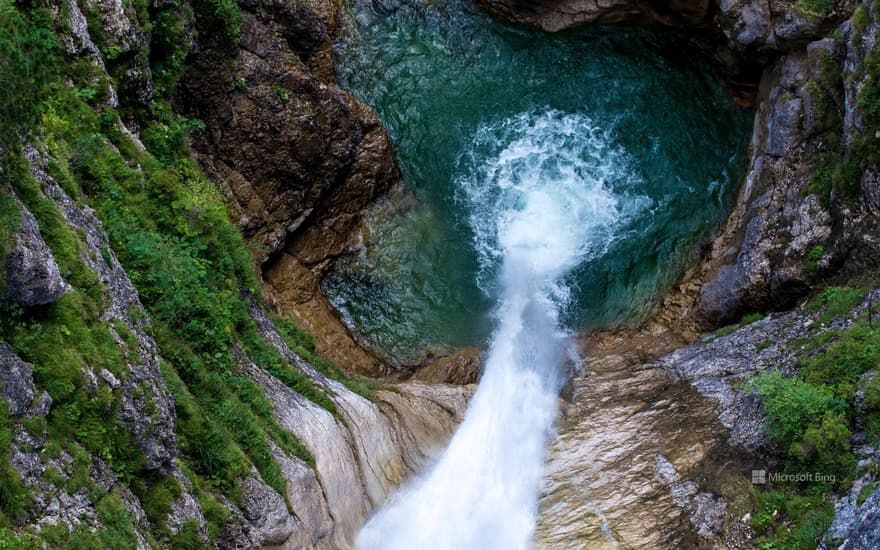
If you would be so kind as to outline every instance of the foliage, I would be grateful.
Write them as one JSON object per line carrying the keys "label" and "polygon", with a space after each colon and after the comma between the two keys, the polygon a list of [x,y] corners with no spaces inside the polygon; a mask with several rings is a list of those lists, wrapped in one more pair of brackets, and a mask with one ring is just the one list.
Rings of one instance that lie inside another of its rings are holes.
{"label": "foliage", "polygon": [[196,27],[203,41],[208,43],[210,49],[220,52],[227,52],[233,50],[239,43],[241,32],[242,15],[235,0],[193,0],[192,4],[195,16]]}
{"label": "foliage", "polygon": [[312,336],[298,327],[294,322],[279,316],[273,316],[272,320],[289,348],[297,355],[302,358],[330,379],[340,382],[350,390],[370,400],[375,400],[373,392],[378,387],[376,383],[347,373],[332,362],[320,356],[317,352]]}
{"label": "foliage", "polygon": [[[107,107],[108,78],[87,59],[72,61],[62,58],[48,16],[30,8],[25,16],[8,0],[0,0],[0,105],[4,114],[0,141],[17,144],[20,137],[30,138],[49,157],[48,174],[77,202],[93,207],[112,245],[96,252],[85,246],[84,236],[70,227],[56,203],[30,174],[30,166],[16,147],[4,149],[0,187],[0,252],[19,223],[19,212],[10,188],[34,216],[71,290],[55,304],[27,309],[7,305],[0,317],[0,334],[23,359],[35,364],[34,382],[54,398],[48,422],[28,421],[28,428],[47,433],[46,454],[58,457],[63,450],[75,458],[69,477],[50,471],[46,478],[70,491],[87,490],[105,529],[49,527],[38,538],[52,548],[131,548],[134,524],[116,494],[104,495],[90,479],[91,457],[101,457],[139,498],[160,540],[175,548],[200,548],[205,546],[196,524],[186,525],[174,536],[163,524],[172,503],[183,491],[178,481],[146,472],[140,449],[119,417],[120,393],[102,382],[91,386],[84,373],[106,369],[124,381],[139,341],[125,323],[103,321],[107,301],[105,287],[87,263],[120,261],[136,287],[150,319],[148,329],[162,352],[161,370],[174,401],[182,464],[196,488],[208,522],[209,535],[218,536],[229,512],[211,493],[221,493],[234,502],[240,501],[239,480],[255,466],[264,480],[284,496],[286,485],[272,451],[274,446],[313,465],[315,460],[294,435],[279,425],[264,391],[251,380],[235,373],[241,351],[304,395],[335,413],[335,406],[327,394],[294,368],[261,339],[247,309],[258,288],[250,253],[229,219],[220,193],[201,173],[186,149],[186,135],[204,130],[204,123],[173,115],[167,101],[183,70],[188,52],[185,27],[194,18],[203,46],[223,44],[219,51],[237,44],[241,16],[234,0],[196,1],[194,14],[171,4],[151,8],[145,0],[133,2],[144,31],[152,18],[153,42],[150,54],[158,100],[136,114],[146,152],[120,130],[118,111]],[[0,502],[4,525],[25,515],[29,499],[15,473],[0,460]],[[98,13],[86,13],[95,38],[116,73],[133,60],[101,36]],[[37,537],[0,530],[0,547],[29,547]],[[10,420],[0,417],[0,441],[9,434]],[[135,307],[128,313],[140,323],[146,317]]]}
{"label": "foliage", "polygon": [[860,32],[864,32],[867,28],[871,21],[870,15],[867,7],[863,5],[859,5],[855,10],[851,17],[851,21],[855,29]]}
{"label": "foliage", "polygon": [[809,306],[810,311],[817,311],[824,307],[824,311],[818,319],[819,324],[823,325],[840,316],[850,311],[863,299],[866,294],[865,289],[849,287],[826,287]]}
{"label": "foliage", "polygon": [[797,0],[795,6],[800,12],[809,17],[816,18],[821,18],[830,14],[835,9],[835,0]]}
{"label": "foliage", "polygon": [[188,11],[179,12],[175,9],[165,9],[157,13],[153,18],[150,51],[150,63],[153,73],[154,89],[159,97],[167,98],[176,87],[184,67],[189,48],[185,26],[185,15]]}
{"label": "foliage", "polygon": [[833,505],[821,496],[804,496],[776,491],[759,492],[754,495],[754,512],[749,524],[760,535],[756,541],[756,548],[763,550],[813,549],[830,526],[834,513]]}
{"label": "foliage", "polygon": [[0,399],[0,524],[5,524],[10,520],[22,519],[30,503],[31,496],[29,491],[23,487],[19,474],[10,461],[9,451],[12,439],[12,435],[9,425],[9,417],[8,404],[5,399]]}
{"label": "foliage", "polygon": [[58,48],[57,38],[48,25],[49,15],[47,10],[32,10],[28,13],[21,12],[11,0],[0,0],[0,114],[0,151],[11,152],[20,138],[30,136],[38,125],[42,102],[49,93],[50,85],[57,73],[57,64],[45,62],[51,59]]}
{"label": "foliage", "polygon": [[827,414],[837,414],[845,410],[845,404],[828,389],[822,386],[814,386],[796,378],[787,378],[777,370],[762,373],[750,381],[748,389],[760,397],[766,414],[765,429],[769,437],[786,449],[800,441],[811,424],[817,418],[822,418]]}

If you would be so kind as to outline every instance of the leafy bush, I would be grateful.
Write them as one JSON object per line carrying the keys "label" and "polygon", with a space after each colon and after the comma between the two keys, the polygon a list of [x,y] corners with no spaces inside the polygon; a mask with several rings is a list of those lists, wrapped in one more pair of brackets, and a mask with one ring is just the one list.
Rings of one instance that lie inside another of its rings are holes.
{"label": "leafy bush", "polygon": [[197,30],[204,41],[210,42],[211,48],[219,52],[228,52],[233,50],[239,43],[241,32],[242,15],[235,0],[193,0],[193,6]]}
{"label": "leafy bush", "polygon": [[751,527],[760,535],[756,541],[756,547],[763,550],[802,549],[813,549],[830,526],[834,513],[833,505],[820,496],[803,496],[776,491],[757,492],[754,496],[754,510],[750,522]]}
{"label": "leafy bush", "polygon": [[804,14],[813,18],[821,18],[830,14],[835,9],[835,0],[797,0],[795,7]]}
{"label": "leafy bush", "polygon": [[747,389],[760,397],[766,414],[765,430],[769,437],[786,450],[802,439],[806,431],[815,420],[823,418],[828,414],[839,414],[846,410],[846,403],[834,395],[831,390],[823,386],[815,386],[796,378],[788,378],[775,370],[762,373],[750,381]]}
{"label": "leafy bush", "polygon": [[54,55],[59,46],[55,33],[50,30],[48,23],[50,15],[47,10],[32,10],[29,14],[19,11],[12,0],[0,0],[0,113],[4,113],[0,122],[0,155],[6,155],[16,149],[20,138],[31,136],[38,125],[42,101],[48,96],[50,85],[59,71]]}

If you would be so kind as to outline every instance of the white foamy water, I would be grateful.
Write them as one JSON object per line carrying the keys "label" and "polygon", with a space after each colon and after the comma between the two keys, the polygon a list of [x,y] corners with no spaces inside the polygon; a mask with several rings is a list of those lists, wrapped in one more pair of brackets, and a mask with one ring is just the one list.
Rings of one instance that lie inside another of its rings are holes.
{"label": "white foamy water", "polygon": [[463,156],[462,166],[473,166],[476,158],[491,159],[468,170],[459,182],[461,204],[468,209],[470,224],[481,260],[481,286],[497,299],[496,328],[487,351],[484,373],[461,426],[435,464],[402,487],[367,523],[356,540],[361,550],[492,550],[528,549],[532,541],[547,441],[552,433],[567,346],[567,335],[558,322],[568,294],[564,278],[576,265],[602,254],[635,214],[648,206],[648,200],[627,192],[641,184],[623,151],[610,145],[610,139],[585,116],[550,112],[522,114],[499,123],[484,125],[476,134],[470,154]]}

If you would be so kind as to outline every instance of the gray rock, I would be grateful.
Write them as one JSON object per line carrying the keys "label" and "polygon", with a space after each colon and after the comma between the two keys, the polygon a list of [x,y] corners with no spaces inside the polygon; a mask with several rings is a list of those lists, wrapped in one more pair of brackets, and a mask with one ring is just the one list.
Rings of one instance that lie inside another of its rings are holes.
{"label": "gray rock", "polygon": [[36,392],[32,378],[33,372],[33,365],[22,361],[5,342],[0,341],[0,382],[2,386],[0,393],[9,402],[9,414],[14,417],[19,417],[25,415],[34,399]]}
{"label": "gray rock", "polygon": [[771,113],[768,123],[768,132],[769,136],[766,149],[767,154],[778,157],[782,156],[801,139],[802,126],[801,122],[803,113],[803,103],[800,98],[793,97],[779,102]]}
{"label": "gray rock", "polygon": [[51,251],[41,236],[36,219],[17,199],[20,211],[20,225],[13,237],[14,243],[12,250],[5,260],[5,289],[0,303],[15,303],[27,307],[49,304],[58,300],[67,291],[67,286],[62,277],[58,266]]}
{"label": "gray rock", "polygon": [[855,525],[848,533],[843,543],[840,547],[840,550],[873,550],[880,547],[880,491],[875,490],[862,505],[858,510],[856,517]]}
{"label": "gray rock", "polygon": [[261,545],[266,546],[283,544],[293,533],[297,526],[293,518],[288,511],[283,497],[261,479],[256,469],[252,469],[251,474],[242,481],[241,486],[243,493],[241,508],[245,518],[256,528]]}
{"label": "gray rock", "polygon": [[865,210],[875,215],[880,214],[880,174],[869,168],[862,176],[861,185],[862,205]]}

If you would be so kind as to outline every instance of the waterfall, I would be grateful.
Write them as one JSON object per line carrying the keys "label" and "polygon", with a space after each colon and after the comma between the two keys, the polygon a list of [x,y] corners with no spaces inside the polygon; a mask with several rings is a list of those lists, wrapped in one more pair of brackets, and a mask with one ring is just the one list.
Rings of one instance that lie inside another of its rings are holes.
{"label": "waterfall", "polygon": [[[625,153],[586,116],[547,110],[520,114],[500,122],[483,124],[475,134],[471,149],[461,157],[462,175],[458,178],[459,202],[467,210],[469,223],[481,261],[480,287],[496,298],[495,328],[485,359],[484,373],[461,426],[437,462],[402,488],[367,523],[356,540],[361,550],[410,550],[525,549],[531,545],[537,511],[537,501],[548,439],[552,434],[568,339],[559,319],[570,290],[566,277],[577,265],[601,255],[631,219],[647,206],[648,200],[628,192],[642,184]],[[475,158],[489,159],[476,166]]]}

